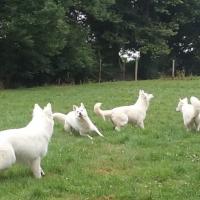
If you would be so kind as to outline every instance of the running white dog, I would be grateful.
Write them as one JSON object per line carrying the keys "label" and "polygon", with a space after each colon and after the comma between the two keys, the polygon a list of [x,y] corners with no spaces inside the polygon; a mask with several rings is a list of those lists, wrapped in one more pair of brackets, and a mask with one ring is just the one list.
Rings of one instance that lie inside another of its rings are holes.
{"label": "running white dog", "polygon": [[146,93],[142,90],[140,90],[138,99],[134,105],[118,107],[114,108],[111,110],[101,110],[101,103],[96,103],[94,106],[94,112],[105,120],[106,118],[110,118],[113,123],[115,127],[115,130],[120,131],[120,128],[124,126],[128,123],[136,124],[137,125],[143,129],[144,129],[144,122],[149,105],[150,101],[154,96],[151,94]]}
{"label": "running white dog", "polygon": [[199,131],[200,131],[200,100],[196,97],[192,96],[190,99],[191,104],[193,105],[197,113],[195,118],[196,130]]}
{"label": "running white dog", "polygon": [[195,128],[195,117],[197,116],[197,112],[194,107],[194,106],[188,103],[188,99],[186,98],[182,98],[184,99],[179,99],[179,102],[176,108],[176,111],[182,112],[183,120],[185,126],[187,130],[188,131],[192,129],[194,126]]}
{"label": "running white dog", "polygon": [[41,178],[41,176],[45,174],[40,165],[41,160],[47,153],[48,148],[48,144],[53,132],[54,121],[53,121],[51,105],[49,102],[46,107],[42,110],[36,103],[33,110],[33,115],[32,119],[26,127],[17,129],[11,129],[0,132],[0,170],[8,168],[17,161],[17,162],[21,162],[30,166],[33,173],[36,178]]}
{"label": "running white dog", "polygon": [[73,105],[73,111],[69,112],[68,114],[56,113],[53,114],[54,119],[55,119],[64,124],[64,128],[66,131],[70,131],[72,129],[78,132],[82,136],[86,136],[90,138],[90,139],[94,139],[87,133],[94,131],[95,132],[102,137],[104,137],[97,128],[92,122],[89,117],[86,110],[86,109],[82,102],[80,107],[78,107],[75,105]]}

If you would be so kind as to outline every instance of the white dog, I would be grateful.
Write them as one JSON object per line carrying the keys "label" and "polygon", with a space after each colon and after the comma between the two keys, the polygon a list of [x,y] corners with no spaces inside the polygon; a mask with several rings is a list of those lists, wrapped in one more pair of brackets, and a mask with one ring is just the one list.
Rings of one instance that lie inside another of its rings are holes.
{"label": "white dog", "polygon": [[185,127],[186,127],[187,131],[191,130],[195,125],[195,117],[197,116],[197,112],[194,107],[194,106],[188,103],[188,99],[186,98],[182,98],[184,99],[179,99],[179,102],[176,108],[176,111],[182,112],[183,119]]}
{"label": "white dog", "polygon": [[142,90],[140,90],[138,99],[134,105],[118,107],[114,108],[111,110],[101,110],[101,103],[96,103],[94,106],[94,112],[105,120],[106,118],[110,118],[113,123],[115,127],[115,130],[120,131],[120,128],[127,124],[128,123],[132,123],[137,125],[143,129],[144,129],[144,122],[146,115],[147,110],[149,106],[150,101],[153,97],[153,95],[151,94],[146,93]]}
{"label": "white dog", "polygon": [[195,118],[195,122],[197,131],[200,131],[200,100],[196,97],[192,96],[190,99],[191,104],[193,105],[197,113]]}
{"label": "white dog", "polygon": [[33,111],[33,115],[32,119],[26,127],[17,129],[11,129],[0,132],[0,170],[8,168],[17,161],[17,162],[21,162],[26,164],[30,166],[33,173],[36,178],[41,178],[41,176],[45,174],[40,165],[41,160],[47,153],[48,148],[48,144],[53,132],[54,121],[53,120],[51,105],[49,102],[46,107],[42,110],[36,103]]}
{"label": "white dog", "polygon": [[93,139],[90,135],[86,134],[93,131],[95,132],[102,137],[104,137],[97,128],[92,122],[89,117],[86,110],[86,109],[82,102],[80,107],[78,107],[75,105],[73,105],[73,111],[69,112],[68,114],[56,113],[53,114],[54,119],[55,119],[64,124],[64,128],[66,131],[70,131],[72,129],[78,132],[82,136],[86,136],[90,138],[91,139]]}

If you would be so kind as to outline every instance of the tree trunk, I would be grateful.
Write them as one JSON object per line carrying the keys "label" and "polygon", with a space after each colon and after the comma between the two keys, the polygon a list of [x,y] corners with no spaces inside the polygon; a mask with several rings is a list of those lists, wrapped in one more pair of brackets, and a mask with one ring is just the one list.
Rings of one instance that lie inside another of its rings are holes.
{"label": "tree trunk", "polygon": [[127,63],[123,62],[119,57],[119,63],[121,72],[121,76],[122,80],[125,80],[126,64]]}
{"label": "tree trunk", "polygon": [[125,62],[123,62],[122,67],[122,79],[125,80],[126,76],[125,78],[126,70],[126,66]]}

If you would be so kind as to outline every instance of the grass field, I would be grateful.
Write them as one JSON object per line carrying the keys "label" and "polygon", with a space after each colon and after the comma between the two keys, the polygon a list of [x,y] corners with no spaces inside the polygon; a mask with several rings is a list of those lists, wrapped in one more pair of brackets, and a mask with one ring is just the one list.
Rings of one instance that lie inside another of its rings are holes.
{"label": "grass field", "polygon": [[[77,86],[46,87],[26,89],[10,90],[0,90],[0,129],[15,128],[24,126],[30,121],[34,104],[38,103],[42,106],[51,101],[54,111],[67,112],[71,110],[73,104],[77,104],[84,103],[91,118],[106,138],[95,137],[94,144],[87,138],[65,133],[62,126],[56,123],[54,127],[54,133],[51,141],[49,145],[49,150],[47,155],[42,162],[42,166],[47,175],[40,180],[34,179],[29,169],[24,166],[16,165],[9,169],[0,173],[0,200],[4,199],[15,200],[21,199],[80,200],[149,200],[153,199],[164,200],[200,200],[200,135],[195,132],[187,132],[184,128],[181,113],[174,112],[179,98],[194,95],[200,98],[200,80],[177,80],[173,81],[161,80],[130,82],[117,82],[97,84],[89,84]],[[130,125],[123,128],[119,133],[113,130],[112,123],[104,121],[93,113],[93,106],[97,101],[103,103],[102,108],[106,109],[121,105],[127,105],[136,101],[139,89],[143,89],[148,92],[153,94],[154,98],[150,105],[145,122],[145,131]]]}

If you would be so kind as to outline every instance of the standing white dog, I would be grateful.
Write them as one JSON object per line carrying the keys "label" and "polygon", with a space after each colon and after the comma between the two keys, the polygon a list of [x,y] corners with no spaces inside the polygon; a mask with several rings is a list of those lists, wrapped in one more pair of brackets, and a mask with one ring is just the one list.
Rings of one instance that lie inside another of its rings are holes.
{"label": "standing white dog", "polygon": [[195,125],[195,117],[197,116],[197,112],[194,107],[194,106],[188,103],[188,99],[186,98],[182,98],[184,99],[179,99],[179,102],[176,108],[176,111],[178,111],[182,112],[183,120],[185,126],[187,130],[188,131],[192,129]]}
{"label": "standing white dog", "polygon": [[142,90],[140,90],[138,99],[134,105],[117,107],[112,109],[113,110],[101,110],[101,103],[96,103],[94,106],[94,112],[105,120],[106,118],[110,118],[113,123],[115,127],[115,130],[120,131],[120,128],[124,126],[128,123],[136,124],[137,125],[143,129],[144,129],[144,122],[149,105],[150,101],[153,97],[153,95],[151,94],[146,93]]}
{"label": "standing white dog", "polygon": [[55,119],[64,124],[64,129],[67,131],[71,131],[69,130],[73,129],[78,132],[82,136],[86,136],[90,138],[90,139],[94,139],[89,135],[86,133],[93,131],[95,132],[102,137],[104,137],[97,128],[92,122],[89,117],[86,110],[86,109],[82,102],[80,107],[78,107],[75,105],[73,105],[73,111],[69,112],[68,114],[56,113],[53,114],[54,119]]}
{"label": "standing white dog", "polygon": [[190,99],[191,104],[193,105],[195,110],[196,110],[197,113],[196,114],[195,120],[196,128],[197,131],[200,131],[200,100],[196,97],[192,96]]}
{"label": "standing white dog", "polygon": [[33,173],[36,178],[41,178],[41,176],[45,174],[40,165],[41,160],[47,153],[48,148],[48,144],[53,132],[54,121],[53,120],[51,105],[49,102],[46,107],[42,110],[36,103],[33,110],[33,115],[32,119],[26,127],[17,129],[11,129],[0,132],[0,170],[8,168],[17,161],[17,162],[21,162],[26,164],[30,166]]}

